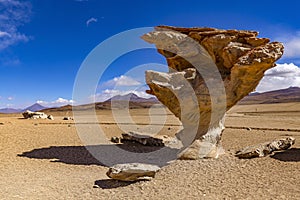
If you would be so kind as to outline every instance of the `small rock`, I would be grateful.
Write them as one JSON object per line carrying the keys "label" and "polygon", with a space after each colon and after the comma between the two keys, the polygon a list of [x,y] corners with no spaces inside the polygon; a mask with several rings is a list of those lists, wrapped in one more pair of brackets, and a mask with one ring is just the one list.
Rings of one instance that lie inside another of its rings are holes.
{"label": "small rock", "polygon": [[73,118],[71,117],[64,117],[63,120],[73,120]]}
{"label": "small rock", "polygon": [[120,138],[118,137],[111,137],[111,142],[116,143],[120,143]]}
{"label": "small rock", "polygon": [[160,170],[159,166],[154,165],[138,163],[128,163],[124,164],[118,164],[113,166],[109,168],[108,172],[106,173],[108,177],[109,177],[116,180],[127,181],[128,181],[149,180],[155,177],[156,172]]}
{"label": "small rock", "polygon": [[171,130],[171,127],[168,127],[168,130]]}
{"label": "small rock", "polygon": [[246,130],[250,131],[253,130],[249,127],[247,127]]}
{"label": "small rock", "polygon": [[4,123],[0,123],[0,125],[4,125]]}
{"label": "small rock", "polygon": [[93,188],[99,188],[101,187],[97,185],[93,185]]}
{"label": "small rock", "polygon": [[48,118],[50,120],[54,120],[54,117],[52,115],[48,115],[47,119]]}

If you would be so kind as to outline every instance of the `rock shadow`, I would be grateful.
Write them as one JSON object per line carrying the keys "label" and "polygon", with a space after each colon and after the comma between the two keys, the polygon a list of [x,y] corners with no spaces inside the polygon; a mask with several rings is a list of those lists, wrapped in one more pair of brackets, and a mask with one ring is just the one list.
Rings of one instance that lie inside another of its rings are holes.
{"label": "rock shadow", "polygon": [[94,165],[111,166],[115,164],[137,162],[149,164],[154,164],[159,166],[163,166],[167,165],[169,161],[176,159],[176,154],[178,153],[178,149],[175,149],[167,147],[162,147],[144,146],[140,144],[136,143],[128,142],[120,144],[97,145],[83,146],[52,146],[44,148],[40,148],[18,154],[18,156],[36,159],[47,159],[52,160],[49,162],[61,162],[66,164],[81,165]]}
{"label": "rock shadow", "polygon": [[46,148],[34,149],[33,150],[26,152],[21,153],[23,154],[18,154],[18,156],[23,157],[38,159],[47,159],[52,160],[49,162],[61,162],[66,164],[81,165],[103,165],[103,164],[93,157],[89,151],[83,146],[51,146]]}
{"label": "rock shadow", "polygon": [[293,148],[289,149],[285,151],[281,152],[277,152],[273,155],[269,156],[271,157],[278,160],[286,162],[299,162],[300,160],[300,149],[298,148]]}
{"label": "rock shadow", "polygon": [[94,184],[96,186],[103,189],[110,189],[122,187],[125,187],[129,185],[133,184],[137,182],[140,182],[138,181],[128,182],[116,180],[110,179],[105,179],[101,180],[96,180]]}

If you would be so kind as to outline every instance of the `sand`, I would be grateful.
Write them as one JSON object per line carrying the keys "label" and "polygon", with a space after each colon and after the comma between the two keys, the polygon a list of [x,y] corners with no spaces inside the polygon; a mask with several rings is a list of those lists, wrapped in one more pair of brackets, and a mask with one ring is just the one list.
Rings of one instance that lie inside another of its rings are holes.
{"label": "sand", "polygon": [[[78,135],[73,121],[63,121],[62,117],[67,113],[54,113],[55,120],[27,120],[21,119],[21,115],[0,115],[0,156],[1,160],[0,167],[0,199],[189,199],[300,199],[300,103],[290,103],[288,104],[237,106],[229,111],[226,120],[227,129],[223,132],[222,143],[227,153],[218,159],[206,159],[195,161],[174,161],[161,169],[153,180],[133,183],[123,183],[109,179],[105,174],[108,168],[89,154],[85,149]],[[283,152],[279,152],[267,157],[248,160],[241,160],[234,157],[235,151],[246,146],[284,137],[291,136],[296,137],[296,142],[292,149]],[[110,111],[97,111],[103,129],[108,137],[121,135],[122,130],[117,127]],[[158,133],[162,135],[173,135],[181,128],[180,122],[168,112],[166,126]],[[132,110],[132,116],[136,123],[145,124],[149,123],[148,110],[142,109],[140,110]],[[124,123],[124,127],[138,131],[144,128]],[[164,123],[161,119],[155,124]],[[160,113],[156,113],[156,118],[159,118]],[[151,126],[144,129],[151,131]],[[250,132],[246,127],[252,127]]]}

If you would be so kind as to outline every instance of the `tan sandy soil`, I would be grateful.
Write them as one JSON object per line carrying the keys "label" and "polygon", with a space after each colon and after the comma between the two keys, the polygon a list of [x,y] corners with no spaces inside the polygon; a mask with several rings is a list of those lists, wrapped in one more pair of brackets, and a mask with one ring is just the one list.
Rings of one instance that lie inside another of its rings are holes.
{"label": "tan sandy soil", "polygon": [[[77,134],[74,121],[63,121],[61,117],[71,113],[54,113],[55,120],[23,120],[20,115],[0,115],[0,156],[1,160],[0,167],[0,199],[300,199],[300,103],[290,103],[288,104],[237,106],[227,113],[226,126],[230,127],[225,130],[222,139],[226,154],[218,159],[207,159],[196,161],[175,161],[161,169],[152,181],[127,184],[109,179],[105,174],[108,168],[92,157],[85,149]],[[296,137],[296,143],[292,149],[263,158],[259,158],[248,160],[239,160],[233,156],[235,151],[248,145],[255,144],[288,136]],[[98,111],[97,114],[102,128],[109,137],[122,134],[122,130],[117,127],[110,111]],[[181,128],[180,123],[174,116],[169,113],[167,119],[166,124],[159,134],[166,135],[173,135]],[[131,110],[132,117],[136,123],[141,125],[149,123],[148,110]],[[124,116],[123,126],[137,131],[144,130],[151,132],[152,128],[135,127],[127,122]],[[154,113],[156,127],[165,122],[159,117],[161,113]],[[263,130],[253,129],[249,131],[244,127],[259,128],[264,128]],[[290,129],[289,131],[277,131],[273,128]],[[92,188],[95,184],[99,188]],[[83,114],[82,117],[89,117]]]}

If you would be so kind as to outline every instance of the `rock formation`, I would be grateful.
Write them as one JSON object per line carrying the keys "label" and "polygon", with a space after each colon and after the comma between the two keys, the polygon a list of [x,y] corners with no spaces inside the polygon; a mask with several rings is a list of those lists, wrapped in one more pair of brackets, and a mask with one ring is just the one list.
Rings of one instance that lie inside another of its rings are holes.
{"label": "rock formation", "polygon": [[279,59],[283,53],[283,45],[278,42],[271,42],[266,38],[257,38],[258,32],[252,31],[226,30],[222,30],[211,28],[180,28],[165,26],[157,26],[155,30],[142,36],[145,41],[155,44],[158,50],[167,60],[170,72],[166,73],[151,71],[146,71],[146,81],[150,88],[147,92],[156,96],[163,104],[167,106],[172,113],[181,120],[184,129],[175,136],[182,141],[185,149],[177,156],[182,159],[197,159],[207,157],[218,157],[222,152],[222,148],[220,142],[222,132],[224,128],[224,120],[225,112],[233,106],[240,100],[254,90],[263,77],[266,70],[275,66],[275,61]]}
{"label": "rock formation", "polygon": [[23,117],[26,119],[47,119],[54,120],[54,119],[52,115],[48,115],[42,112],[33,112],[29,110],[26,110],[26,111],[22,113]]}
{"label": "rock formation", "polygon": [[159,166],[154,165],[138,163],[127,163],[125,164],[118,164],[111,167],[109,169],[107,173],[106,172],[107,176],[113,179],[124,181],[132,181],[145,180],[149,180],[155,176],[156,172],[160,170]]}
{"label": "rock formation", "polygon": [[287,137],[289,138],[276,140],[273,141],[247,147],[241,150],[236,153],[236,156],[240,158],[248,158],[263,157],[273,153],[275,151],[280,151],[289,149],[295,142],[295,139],[292,137]]}
{"label": "rock formation", "polygon": [[122,133],[122,135],[121,142],[128,141],[133,141],[139,143],[143,145],[150,146],[164,146],[164,142],[163,139],[153,137],[148,135],[144,135],[139,133],[134,132],[130,132],[128,133]]}

